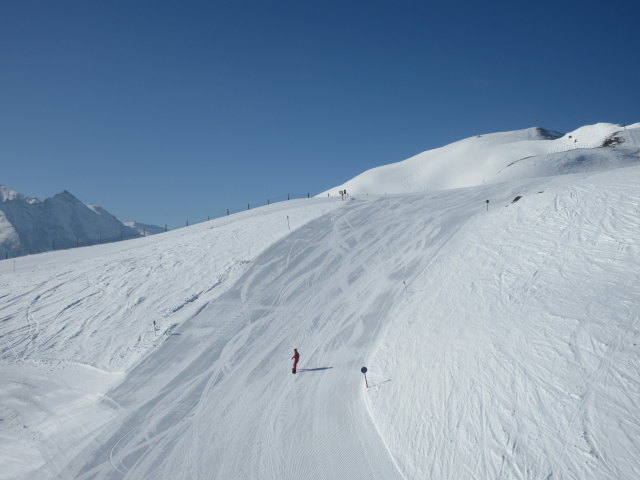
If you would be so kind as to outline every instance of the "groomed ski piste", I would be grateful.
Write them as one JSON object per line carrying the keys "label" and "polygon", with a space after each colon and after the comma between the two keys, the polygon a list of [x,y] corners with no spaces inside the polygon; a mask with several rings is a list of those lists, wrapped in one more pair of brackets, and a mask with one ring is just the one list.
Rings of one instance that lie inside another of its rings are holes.
{"label": "groomed ski piste", "polygon": [[[488,479],[636,479],[640,472],[640,145],[637,123],[620,133],[625,142],[608,148],[563,149],[552,143],[567,140],[526,130],[478,138],[493,155],[458,156],[474,138],[441,149],[456,157],[446,178],[464,172],[466,185],[434,187],[433,170],[422,176],[408,160],[403,173],[375,179],[365,173],[340,187],[351,193],[344,201],[334,195],[280,203],[148,238],[0,261],[0,479]],[[597,143],[610,138],[617,127],[606,124],[579,129]],[[290,374],[293,347],[301,352],[297,375]],[[368,367],[368,389],[359,369]]]}

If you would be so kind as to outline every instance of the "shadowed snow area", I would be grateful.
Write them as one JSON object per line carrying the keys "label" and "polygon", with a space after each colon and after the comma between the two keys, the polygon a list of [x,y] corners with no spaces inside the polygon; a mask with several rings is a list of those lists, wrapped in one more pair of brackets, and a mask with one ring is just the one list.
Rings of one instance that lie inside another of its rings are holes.
{"label": "shadowed snow area", "polygon": [[[0,262],[0,382],[0,471],[9,478],[68,479],[458,479],[469,478],[554,479],[636,479],[640,470],[640,166],[633,166],[635,140],[627,128],[625,151],[609,148],[627,160],[571,175],[548,176],[441,191],[291,201],[145,239],[18,259]],[[536,141],[554,142],[564,138],[549,132],[529,131]],[[297,375],[290,372],[294,347],[301,352]],[[368,390],[359,369],[368,366]],[[614,129],[601,124],[603,139]]]}

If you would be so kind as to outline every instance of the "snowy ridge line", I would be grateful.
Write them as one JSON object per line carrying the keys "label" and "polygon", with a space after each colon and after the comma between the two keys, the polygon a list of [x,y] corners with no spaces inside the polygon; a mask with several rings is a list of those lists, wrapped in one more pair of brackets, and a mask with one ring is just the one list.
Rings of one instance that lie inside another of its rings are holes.
{"label": "snowy ridge line", "polygon": [[[0,261],[12,259],[35,254],[95,246],[137,239],[168,232],[226,217],[265,206],[271,206],[290,201],[312,198],[310,193],[295,193],[281,194],[263,201],[245,203],[246,207],[228,208],[218,215],[208,216],[206,220],[192,222],[187,218],[184,225],[168,227],[168,223],[163,227],[152,225],[141,226],[139,232],[136,228],[136,222],[120,222],[110,214],[101,208],[83,204],[69,193],[65,192],[54,197],[73,204],[75,208],[88,209],[93,212],[98,219],[109,218],[111,222],[103,228],[97,227],[91,227],[92,232],[97,229],[99,233],[97,237],[92,233],[91,239],[83,233],[77,233],[73,236],[68,238],[52,238],[37,244],[25,240],[27,234],[31,240],[34,225],[27,224],[25,219],[18,217],[15,221],[21,231],[26,231],[18,241],[18,246],[13,246],[0,242]],[[35,203],[24,197],[17,194],[25,209],[34,205],[38,206],[44,203],[34,199]],[[16,200],[12,199],[11,208],[15,207]],[[2,204],[0,200],[0,217],[2,213]],[[86,230],[90,228],[86,225],[81,225]],[[13,228],[12,224],[8,222],[7,226]],[[114,222],[118,228],[114,230]]]}
{"label": "snowy ridge line", "polygon": [[[640,126],[636,124],[625,127],[614,124],[601,123],[583,127],[564,135],[537,128],[475,136],[438,148],[426,151],[402,161],[370,169],[340,185],[320,193],[318,197],[345,189],[352,195],[367,194],[400,194],[442,190],[475,186],[497,182],[520,181],[524,179],[577,173],[581,171],[602,171],[638,163],[640,159],[635,151],[640,145]],[[580,166],[571,162],[571,157],[580,156]]]}
{"label": "snowy ridge line", "polygon": [[186,218],[185,225],[173,226],[171,228],[167,228],[167,231],[172,231],[186,227],[199,224],[213,220],[221,219],[227,217],[259,208],[277,205],[281,203],[285,203],[289,201],[314,198],[308,193],[287,193],[270,197],[265,200],[260,200],[248,201],[242,204],[242,206],[229,207],[221,210],[222,213],[208,216],[206,220],[197,220],[193,222]]}

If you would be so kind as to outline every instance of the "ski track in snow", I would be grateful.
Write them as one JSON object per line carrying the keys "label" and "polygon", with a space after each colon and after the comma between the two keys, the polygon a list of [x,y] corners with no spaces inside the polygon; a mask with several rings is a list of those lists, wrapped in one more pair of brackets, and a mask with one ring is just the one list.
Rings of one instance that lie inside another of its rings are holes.
{"label": "ski track in snow", "polygon": [[[78,478],[118,478],[122,476],[169,478],[187,471],[191,478],[343,478],[396,478],[396,469],[378,437],[358,433],[371,422],[360,398],[363,394],[358,371],[368,345],[380,329],[380,314],[392,304],[392,297],[402,294],[394,280],[395,293],[387,291],[388,283],[378,280],[402,265],[385,257],[386,249],[368,248],[379,241],[359,209],[380,210],[378,216],[390,215],[383,201],[351,206],[346,216],[329,214],[313,222],[273,246],[255,262],[230,290],[207,307],[178,337],[162,346],[145,364],[136,368],[125,382],[112,393],[123,404],[141,405],[105,441],[90,461],[80,469]],[[128,388],[128,383],[155,376],[157,371],[174,372],[153,389],[157,394],[150,400]],[[295,376],[290,375],[290,346],[298,345],[302,351],[301,371]],[[188,359],[180,358],[179,351],[192,352]],[[310,290],[315,292],[312,298],[300,293]],[[370,311],[362,310],[362,303],[370,303]],[[262,401],[261,409],[251,408]]]}
{"label": "ski track in snow", "polygon": [[[257,259],[233,287],[209,305],[174,338],[135,369],[110,395],[133,412],[102,435],[96,446],[77,459],[70,471],[76,478],[171,478],[189,471],[189,478],[333,479],[346,478],[404,478],[367,409],[360,370],[381,334],[391,308],[406,294],[402,279],[413,277],[453,237],[464,220],[483,212],[487,188],[466,193],[452,192],[351,202],[340,212],[327,214],[274,245]],[[289,358],[294,345],[302,352],[301,368],[311,369],[291,377]],[[512,189],[501,188],[502,203],[513,197]],[[135,390],[142,381],[149,389]]]}
{"label": "ski track in snow", "polygon": [[[639,239],[640,180],[633,169],[596,175],[584,186],[562,186],[562,180],[550,183],[558,185],[557,194],[528,194],[518,203],[468,223],[461,234],[441,254],[430,276],[419,274],[407,287],[430,295],[409,295],[392,311],[393,320],[370,363],[382,376],[393,380],[370,395],[372,414],[406,478],[500,478],[528,479],[575,478],[637,478],[640,467],[637,453],[640,447],[638,359]],[[402,360],[415,359],[415,369],[402,369],[395,358],[403,351]],[[475,272],[461,267],[474,261]],[[595,181],[606,178],[601,186]]]}
{"label": "ski track in snow", "polygon": [[[8,407],[0,412],[0,449],[0,472],[14,472],[19,478],[32,478],[32,470],[46,463],[45,479],[78,453],[71,448],[119,411],[110,397],[105,398],[101,420],[91,419],[89,405],[100,399],[104,392],[101,386],[91,393],[80,387],[77,411],[70,410],[67,390],[77,391],[72,385],[74,376],[83,375],[108,376],[109,381],[101,381],[105,388],[149,352],[175,337],[175,329],[203,310],[209,302],[227,288],[227,284],[248,267],[252,259],[274,241],[290,233],[286,219],[287,214],[293,228],[342,205],[338,200],[311,199],[276,205],[143,239],[26,257],[0,263],[0,289],[3,293],[0,305],[0,368],[0,384],[7,386],[19,384],[19,403],[8,397]],[[15,457],[8,445],[21,445],[29,454],[28,460]],[[65,427],[50,429],[50,422],[58,423],[58,417],[65,418]],[[42,382],[40,371],[49,373],[50,381]],[[75,427],[83,422],[87,427]]]}

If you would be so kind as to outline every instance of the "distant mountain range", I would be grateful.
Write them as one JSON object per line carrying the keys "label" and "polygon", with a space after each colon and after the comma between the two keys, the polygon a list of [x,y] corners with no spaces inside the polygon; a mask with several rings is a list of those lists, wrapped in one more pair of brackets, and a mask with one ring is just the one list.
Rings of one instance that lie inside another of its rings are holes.
{"label": "distant mountain range", "polygon": [[[103,208],[85,204],[66,190],[42,201],[19,193],[0,184],[0,259],[10,257],[53,250],[70,248],[139,237],[143,235],[138,229],[124,224]],[[165,229],[145,225],[146,229],[145,234],[156,233]]]}

